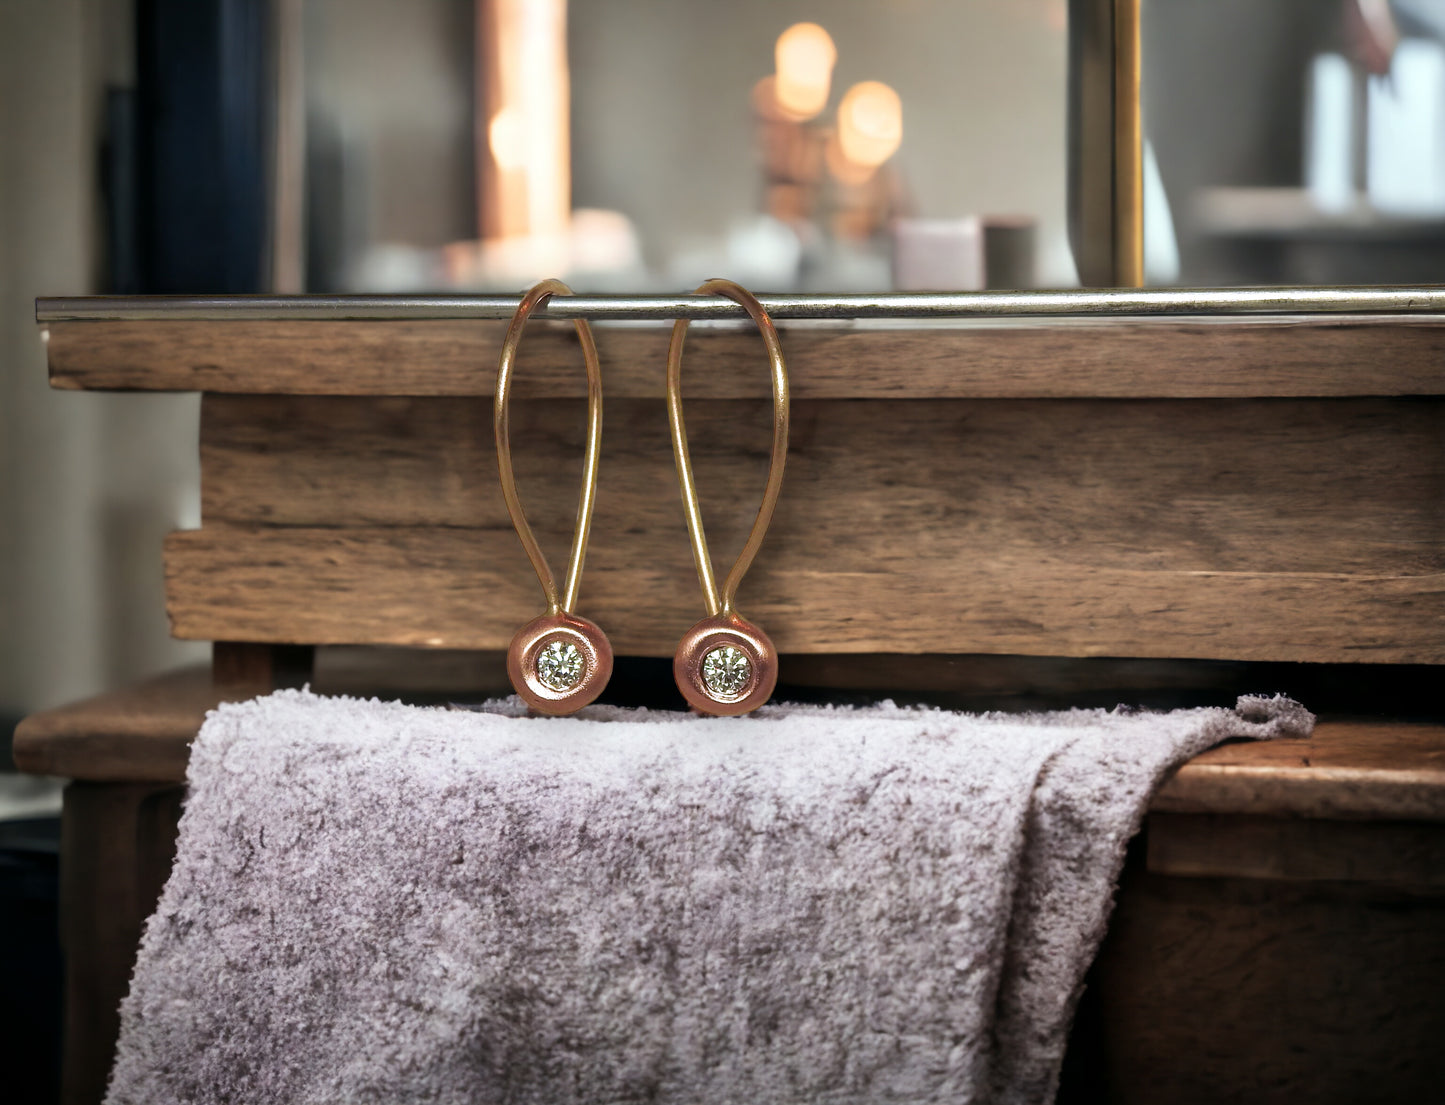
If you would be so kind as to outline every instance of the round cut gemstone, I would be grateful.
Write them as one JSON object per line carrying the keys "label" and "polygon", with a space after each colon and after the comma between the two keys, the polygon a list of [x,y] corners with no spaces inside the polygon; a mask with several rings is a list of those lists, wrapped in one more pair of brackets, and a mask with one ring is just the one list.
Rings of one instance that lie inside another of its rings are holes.
{"label": "round cut gemstone", "polygon": [[731,645],[723,645],[708,652],[703,659],[701,672],[704,685],[710,693],[721,699],[738,698],[746,689],[752,676],[752,665],[745,653]]}
{"label": "round cut gemstone", "polygon": [[582,677],[585,665],[581,651],[571,641],[555,640],[546,644],[538,654],[536,664],[538,677],[543,685],[554,691],[560,692],[569,690],[576,686]]}

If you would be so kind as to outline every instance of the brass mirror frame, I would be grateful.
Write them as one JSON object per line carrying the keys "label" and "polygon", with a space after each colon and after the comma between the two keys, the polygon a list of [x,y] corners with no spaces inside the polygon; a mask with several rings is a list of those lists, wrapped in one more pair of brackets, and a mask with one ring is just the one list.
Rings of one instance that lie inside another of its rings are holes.
{"label": "brass mirror frame", "polygon": [[1141,50],[1140,0],[1069,0],[1068,17],[1067,137],[1067,207],[1069,239],[1081,284],[1087,287],[1143,287],[1143,140],[1140,98]]}

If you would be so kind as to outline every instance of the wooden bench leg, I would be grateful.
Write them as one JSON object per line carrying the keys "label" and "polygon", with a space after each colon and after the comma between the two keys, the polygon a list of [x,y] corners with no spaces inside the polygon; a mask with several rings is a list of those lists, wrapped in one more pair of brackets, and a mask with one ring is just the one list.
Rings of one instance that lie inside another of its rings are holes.
{"label": "wooden bench leg", "polygon": [[172,864],[184,788],[172,783],[100,783],[76,781],[65,789],[62,828],[60,880],[61,935],[66,975],[66,1016],[61,1100],[66,1105],[91,1105],[103,1099],[118,1036],[120,1003],[127,991],[143,924],[155,906]]}
{"label": "wooden bench leg", "polygon": [[[103,1099],[118,1037],[120,1003],[126,995],[144,923],[155,907],[173,862],[184,787],[174,782],[96,782],[76,780],[66,788],[63,813],[60,879],[62,948],[65,956],[65,1034],[61,1098],[64,1105],[91,1105]],[[300,686],[310,675],[313,651],[309,646],[277,646],[219,641],[214,648],[213,681],[223,699],[242,700],[280,686]]]}

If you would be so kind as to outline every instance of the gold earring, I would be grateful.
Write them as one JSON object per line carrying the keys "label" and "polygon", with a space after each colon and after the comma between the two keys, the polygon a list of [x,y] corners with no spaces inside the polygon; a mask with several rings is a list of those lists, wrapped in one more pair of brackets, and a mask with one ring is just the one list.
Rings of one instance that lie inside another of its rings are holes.
{"label": "gold earring", "polygon": [[510,384],[517,350],[526,322],[532,312],[554,294],[571,295],[571,290],[558,279],[540,281],[522,297],[504,339],[497,374],[494,408],[494,428],[501,486],[511,521],[542,585],[548,611],[521,627],[512,639],[507,654],[507,670],[514,689],[535,712],[550,715],[570,715],[593,701],[607,685],[613,666],[613,651],[603,631],[593,622],[574,613],[589,534],[596,489],[602,413],[601,369],[593,337],[586,320],[575,320],[587,375],[587,430],[582,487],[564,590],[559,596],[554,576],[528,523],[517,492],[510,451],[508,412]]}
{"label": "gold earring", "polygon": [[726,579],[720,597],[705,536],[688,449],[680,388],[682,351],[689,321],[683,319],[674,324],[667,364],[667,403],[673,448],[696,569],[709,615],[691,628],[680,641],[674,656],[674,674],[678,687],[690,704],[701,713],[726,716],[748,713],[766,702],[776,687],[779,660],[771,639],[757,626],[738,615],[734,605],[736,591],[762,543],[781,490],[789,433],[789,382],[775,327],[755,296],[733,281],[714,279],[698,287],[697,293],[725,295],[744,307],[755,322],[765,344],[771,368],[773,405],[773,440],[768,477],[763,500],[745,544]]}

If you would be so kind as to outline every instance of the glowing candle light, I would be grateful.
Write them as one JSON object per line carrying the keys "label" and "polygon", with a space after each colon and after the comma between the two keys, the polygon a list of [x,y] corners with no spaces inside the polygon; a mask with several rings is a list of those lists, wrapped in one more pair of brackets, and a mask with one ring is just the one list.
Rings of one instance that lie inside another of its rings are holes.
{"label": "glowing candle light", "polygon": [[819,114],[826,106],[830,90],[832,70],[837,58],[836,48],[827,31],[818,24],[806,22],[792,25],[780,35],[775,46],[776,81],[774,88],[777,105],[786,116],[798,121],[807,120]]}
{"label": "glowing candle light", "polygon": [[838,110],[838,143],[843,157],[854,165],[871,168],[881,165],[899,149],[902,137],[902,113],[900,97],[892,88],[882,82],[866,81],[855,85],[845,94]]}
{"label": "glowing candle light", "polygon": [[482,236],[487,239],[554,239],[566,234],[570,215],[569,79],[566,52],[566,0],[477,0],[478,76],[478,120],[485,120],[485,129],[479,128],[479,219]]}
{"label": "glowing candle light", "polygon": [[825,162],[834,179],[846,186],[855,188],[866,184],[875,175],[876,167],[854,163],[844,154],[836,132],[828,136],[825,147]]}
{"label": "glowing candle light", "polygon": [[511,172],[525,168],[528,159],[527,136],[524,122],[518,110],[509,106],[502,109],[493,116],[488,127],[488,144],[497,166],[504,171]]}

